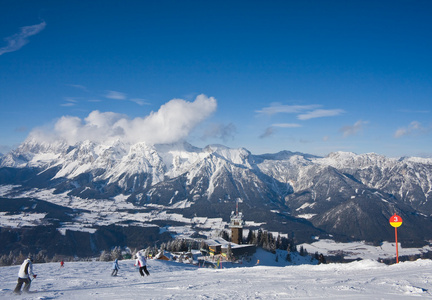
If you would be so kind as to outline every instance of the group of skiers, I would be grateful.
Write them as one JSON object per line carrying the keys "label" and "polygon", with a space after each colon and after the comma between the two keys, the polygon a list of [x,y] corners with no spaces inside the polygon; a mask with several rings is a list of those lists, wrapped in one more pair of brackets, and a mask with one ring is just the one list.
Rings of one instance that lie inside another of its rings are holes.
{"label": "group of skiers", "polygon": [[[24,261],[21,266],[18,273],[18,281],[14,291],[15,294],[21,294],[21,287],[23,292],[28,293],[31,285],[32,280],[38,276],[33,273],[33,258],[30,254]],[[138,252],[136,255],[136,260],[134,266],[138,266],[140,275],[143,277],[146,275],[149,276],[150,274],[147,269],[147,261],[145,257],[142,253]],[[115,259],[112,266],[112,271],[111,276],[117,276],[119,268],[118,259]],[[61,267],[64,267],[64,263],[65,262],[61,261]],[[24,283],[24,287],[22,287]]]}
{"label": "group of skiers", "polygon": [[[149,276],[150,274],[147,269],[147,260],[145,256],[140,252],[139,251],[136,255],[136,260],[134,266],[138,266],[139,268],[139,272],[142,277],[146,276],[145,275]],[[118,259],[115,259],[112,266],[112,271],[111,276],[117,276],[118,271],[120,268],[119,269]]]}

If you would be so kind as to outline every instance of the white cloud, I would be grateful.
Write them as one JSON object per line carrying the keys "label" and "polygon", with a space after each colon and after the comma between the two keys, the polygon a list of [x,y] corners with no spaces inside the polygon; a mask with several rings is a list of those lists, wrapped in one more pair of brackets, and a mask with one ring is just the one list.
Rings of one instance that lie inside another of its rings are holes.
{"label": "white cloud", "polygon": [[127,94],[121,92],[110,90],[109,89],[105,95],[105,98],[117,100],[126,100],[137,104],[141,106],[146,105],[150,104],[144,100],[146,99],[137,98],[134,98],[128,99]]}
{"label": "white cloud", "polygon": [[341,128],[340,130],[343,134],[344,137],[352,136],[357,134],[363,130],[363,126],[369,123],[370,122],[366,121],[359,120],[353,125],[348,125]]}
{"label": "white cloud", "polygon": [[263,134],[262,134],[258,137],[261,138],[261,139],[269,137],[273,135],[274,133],[274,128],[272,127],[268,127]]}
{"label": "white cloud", "polygon": [[284,105],[277,103],[273,103],[268,107],[264,107],[263,109],[255,111],[258,113],[269,115],[273,115],[279,113],[298,113],[318,108],[321,105]]}
{"label": "white cloud", "polygon": [[87,86],[86,88],[85,86],[78,84],[66,84],[69,86],[83,91],[88,92]]}
{"label": "white cloud", "polygon": [[133,98],[131,99],[130,100],[130,101],[135,103],[141,106],[150,104],[144,100],[146,99],[137,98]]}
{"label": "white cloud", "polygon": [[230,123],[226,125],[224,124],[213,124],[208,127],[205,131],[203,136],[202,137],[203,140],[206,140],[208,138],[215,138],[223,140],[225,142],[234,139],[237,130],[235,125],[232,123]]}
{"label": "white cloud", "polygon": [[308,120],[314,118],[327,117],[336,116],[341,114],[344,113],[344,110],[340,109],[318,109],[302,114],[298,115],[298,119],[303,120]]}
{"label": "white cloud", "polygon": [[405,128],[400,128],[398,129],[397,129],[394,135],[395,138],[399,138],[403,136],[408,135],[409,131]]}
{"label": "white cloud", "polygon": [[279,123],[275,124],[272,124],[273,127],[288,128],[295,128],[302,127],[302,125],[295,123]]}
{"label": "white cloud", "polygon": [[67,97],[63,100],[65,100],[65,103],[61,104],[61,106],[66,107],[70,107],[74,106],[79,102],[73,98]]}
{"label": "white cloud", "polygon": [[76,105],[76,103],[71,102],[68,102],[61,104],[61,106],[66,107],[71,107]]}
{"label": "white cloud", "polygon": [[402,109],[398,111],[401,111],[399,112],[414,114],[428,114],[432,111],[426,110],[418,110],[406,109]]}
{"label": "white cloud", "polygon": [[258,137],[261,138],[261,139],[269,137],[275,134],[276,130],[275,128],[294,128],[303,127],[299,124],[293,123],[275,123],[277,124],[273,124],[269,127]]}
{"label": "white cloud", "polygon": [[341,114],[345,112],[344,110],[340,109],[320,109],[321,105],[284,105],[277,103],[273,103],[268,107],[264,107],[263,109],[255,111],[258,113],[267,115],[271,116],[275,114],[281,113],[298,114],[297,117],[300,120],[307,120],[315,118],[336,116]]}
{"label": "white cloud", "polygon": [[199,95],[192,103],[181,99],[174,99],[161,106],[157,112],[153,112],[148,116],[141,118],[129,119],[124,115],[112,112],[105,112],[93,111],[83,120],[77,117],[69,116],[62,117],[56,122],[52,131],[48,131],[41,129],[34,129],[30,135],[33,138],[45,140],[48,139],[62,139],[72,145],[81,141],[88,140],[99,142],[111,139],[120,139],[125,142],[135,143],[140,142],[145,142],[151,144],[173,143],[186,138],[193,128],[211,115],[217,109],[217,101],[212,97],[207,97],[204,95]]}
{"label": "white cloud", "polygon": [[419,134],[426,132],[427,130],[421,126],[421,125],[418,121],[414,121],[410,123],[408,127],[401,128],[397,129],[393,136],[396,138],[400,138],[400,137],[412,135]]}
{"label": "white cloud", "polygon": [[125,94],[121,92],[115,91],[109,90],[111,91],[107,91],[107,94],[105,96],[106,98],[118,100],[125,100],[127,98]]}
{"label": "white cloud", "polygon": [[46,25],[44,21],[39,24],[28,26],[22,27],[20,32],[12,36],[5,38],[4,40],[8,43],[6,47],[0,48],[0,55],[2,55],[9,52],[13,52],[18,50],[28,43],[28,37],[35,35],[44,29]]}

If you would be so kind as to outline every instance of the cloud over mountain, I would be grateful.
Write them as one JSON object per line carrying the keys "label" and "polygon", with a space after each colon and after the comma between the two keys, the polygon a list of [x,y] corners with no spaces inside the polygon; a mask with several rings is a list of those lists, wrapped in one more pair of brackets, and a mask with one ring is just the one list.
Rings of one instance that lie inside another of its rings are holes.
{"label": "cloud over mountain", "polygon": [[173,143],[187,137],[193,128],[210,116],[217,109],[217,102],[215,98],[206,96],[202,94],[196,97],[193,102],[189,102],[182,99],[173,99],[161,106],[159,110],[155,112],[151,112],[148,116],[131,119],[124,115],[112,112],[107,112],[93,111],[84,119],[72,116],[63,116],[55,123],[53,129],[47,129],[39,128],[32,131],[29,137],[38,140],[46,140],[61,139],[72,145],[78,142],[86,140],[97,141],[102,141],[110,139],[119,139],[125,142],[135,143],[140,142],[145,142],[151,144]]}

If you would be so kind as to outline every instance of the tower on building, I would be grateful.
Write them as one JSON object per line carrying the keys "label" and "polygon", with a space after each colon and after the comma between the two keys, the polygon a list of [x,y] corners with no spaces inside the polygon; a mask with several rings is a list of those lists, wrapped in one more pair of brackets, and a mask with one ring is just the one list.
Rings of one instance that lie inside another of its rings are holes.
{"label": "tower on building", "polygon": [[243,234],[243,227],[245,223],[243,219],[243,215],[242,213],[238,211],[238,201],[236,201],[236,211],[231,213],[230,223],[229,227],[231,228],[231,242],[238,244],[242,244]]}

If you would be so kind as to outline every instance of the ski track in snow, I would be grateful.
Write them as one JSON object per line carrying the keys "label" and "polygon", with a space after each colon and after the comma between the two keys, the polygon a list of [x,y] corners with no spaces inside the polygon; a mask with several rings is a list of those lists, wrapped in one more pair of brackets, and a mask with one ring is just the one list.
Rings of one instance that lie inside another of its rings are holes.
{"label": "ski track in snow", "polygon": [[347,264],[305,265],[281,267],[261,266],[218,269],[202,268],[179,263],[156,260],[148,260],[149,276],[141,278],[133,260],[121,260],[120,264],[119,277],[110,277],[112,262],[66,262],[64,268],[59,268],[59,263],[34,264],[34,272],[39,275],[32,284],[31,290],[38,290],[34,293],[19,296],[11,295],[16,283],[19,266],[0,267],[0,299],[36,299],[40,300],[57,299],[117,299],[279,299],[406,299],[414,297],[432,298],[432,260],[420,260],[413,262],[405,262],[390,266],[384,265],[372,260],[365,260]]}

